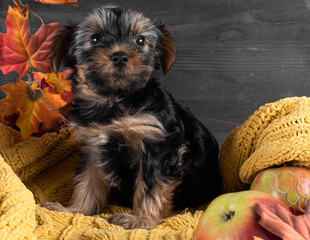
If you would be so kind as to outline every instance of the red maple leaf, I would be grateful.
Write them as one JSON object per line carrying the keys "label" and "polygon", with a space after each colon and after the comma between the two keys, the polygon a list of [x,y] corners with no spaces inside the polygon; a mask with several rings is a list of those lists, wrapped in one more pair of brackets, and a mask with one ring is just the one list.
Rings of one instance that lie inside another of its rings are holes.
{"label": "red maple leaf", "polygon": [[76,3],[79,1],[75,0],[36,0],[34,1],[40,2],[45,4],[60,5],[69,5],[77,7],[78,7],[82,6]]}
{"label": "red maple leaf", "polygon": [[5,23],[7,27],[7,34],[0,33],[0,68],[4,75],[16,70],[19,74],[20,78],[23,78],[31,65],[40,70],[46,72],[50,72],[52,52],[52,45],[54,37],[59,29],[59,23],[42,24],[38,30],[34,35],[30,35],[28,15],[29,11],[28,6],[24,9],[18,3],[13,9],[10,5],[9,7]]}
{"label": "red maple leaf", "polygon": [[291,213],[289,209],[282,205],[273,203],[266,202],[262,202],[255,205],[256,212],[260,215],[260,219],[259,224],[267,230],[275,235],[280,237],[284,240],[310,240],[310,203],[308,200],[304,215],[297,216]]}

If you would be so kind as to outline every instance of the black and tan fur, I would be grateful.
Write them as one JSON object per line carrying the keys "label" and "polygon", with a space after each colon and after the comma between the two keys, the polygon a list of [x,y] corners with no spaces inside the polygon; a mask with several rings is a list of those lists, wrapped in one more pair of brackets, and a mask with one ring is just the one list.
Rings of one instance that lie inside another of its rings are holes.
{"label": "black and tan fur", "polygon": [[195,207],[210,200],[220,193],[221,182],[218,170],[218,146],[214,137],[187,109],[176,103],[172,96],[160,87],[159,81],[170,69],[175,59],[175,46],[171,35],[166,26],[160,23],[155,23],[141,14],[132,10],[115,7],[104,7],[95,10],[79,23],[66,26],[59,34],[55,42],[55,66],[57,70],[62,61],[74,70],[71,77],[74,94],[73,109],[70,119],[74,137],[85,144],[81,151],[80,166],[75,180],[76,184],[72,198],[67,207],[57,203],[47,203],[43,206],[53,210],[91,215],[101,213],[111,197],[120,204],[132,207],[132,214],[118,213],[111,217],[110,222],[128,228],[152,228],[170,214],[173,209],[181,209],[187,207]]}

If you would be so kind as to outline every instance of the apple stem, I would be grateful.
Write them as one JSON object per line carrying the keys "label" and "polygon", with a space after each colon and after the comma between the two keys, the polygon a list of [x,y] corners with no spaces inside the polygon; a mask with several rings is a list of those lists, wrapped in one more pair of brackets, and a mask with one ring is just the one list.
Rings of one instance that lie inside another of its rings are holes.
{"label": "apple stem", "polygon": [[235,214],[235,212],[233,211],[227,211],[229,212],[225,212],[223,217],[225,221],[226,222],[232,219]]}

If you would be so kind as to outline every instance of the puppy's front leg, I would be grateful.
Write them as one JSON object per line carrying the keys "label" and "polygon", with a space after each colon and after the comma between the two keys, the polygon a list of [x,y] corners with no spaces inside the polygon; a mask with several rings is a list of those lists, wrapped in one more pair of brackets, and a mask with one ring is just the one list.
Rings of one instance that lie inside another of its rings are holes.
{"label": "puppy's front leg", "polygon": [[75,179],[76,183],[72,197],[67,207],[62,206],[59,202],[49,202],[44,204],[43,207],[52,210],[62,212],[77,213],[81,213],[87,215],[92,215],[96,214],[101,213],[103,209],[106,205],[109,192],[110,188],[108,182],[105,177],[105,173],[102,167],[98,166],[100,162],[97,156],[101,156],[97,152],[95,148],[87,147],[83,147],[81,156],[82,166],[79,173]]}
{"label": "puppy's front leg", "polygon": [[171,180],[163,182],[164,181],[158,181],[151,187],[147,187],[144,181],[140,177],[135,192],[134,197],[132,214],[120,213],[115,214],[110,218],[110,222],[114,224],[119,225],[127,229],[131,229],[140,228],[150,229],[162,222],[163,218],[169,216],[171,212],[172,206],[172,201],[174,190],[179,183],[178,181]]}

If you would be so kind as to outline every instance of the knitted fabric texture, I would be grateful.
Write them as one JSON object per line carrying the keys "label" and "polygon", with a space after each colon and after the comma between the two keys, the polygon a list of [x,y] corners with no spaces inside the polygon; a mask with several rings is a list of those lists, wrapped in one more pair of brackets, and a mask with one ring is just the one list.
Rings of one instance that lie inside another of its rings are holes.
{"label": "knitted fabric texture", "polygon": [[262,106],[246,121],[232,131],[223,144],[220,153],[220,168],[222,175],[225,192],[229,192],[243,190],[249,187],[247,184],[251,184],[257,174],[264,169],[281,165],[303,166],[310,167],[310,98],[304,97],[295,97],[291,98],[287,98]]}
{"label": "knitted fabric texture", "polygon": [[126,230],[119,226],[109,224],[107,219],[115,213],[122,212],[130,213],[130,209],[118,206],[108,206],[101,215],[87,216],[76,214],[54,212],[39,206],[47,201],[58,201],[65,204],[69,201],[73,190],[73,180],[75,172],[79,146],[71,140],[69,130],[65,128],[58,133],[49,133],[39,138],[32,137],[24,142],[19,133],[10,128],[0,124],[0,239],[6,240],[29,239],[59,239],[64,240],[69,239],[86,240],[90,239],[125,240],[155,240],[159,239],[180,240],[193,239],[195,229],[203,212],[197,209],[190,212],[176,213],[171,217],[164,219],[163,223],[150,230],[139,229],[133,230]]}

